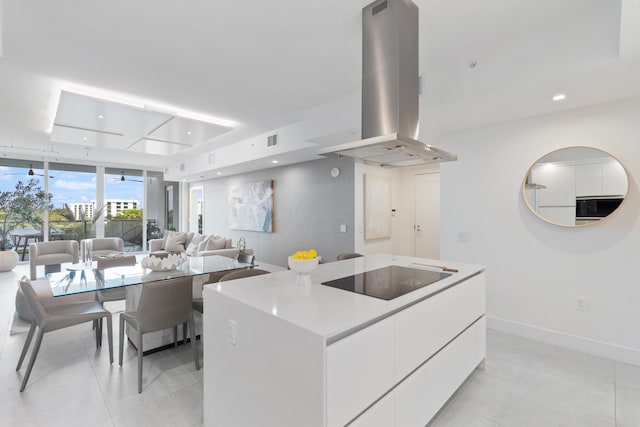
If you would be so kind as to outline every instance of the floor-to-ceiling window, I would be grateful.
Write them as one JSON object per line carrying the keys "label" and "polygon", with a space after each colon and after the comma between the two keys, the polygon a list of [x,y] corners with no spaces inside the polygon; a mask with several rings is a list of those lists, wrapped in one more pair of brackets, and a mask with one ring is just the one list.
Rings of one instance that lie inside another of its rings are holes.
{"label": "floor-to-ceiling window", "polygon": [[[122,237],[127,251],[139,251],[144,249],[144,241],[162,236],[162,231],[174,217],[173,206],[176,197],[171,197],[171,211],[168,219],[165,201],[166,183],[162,172],[147,171],[52,162],[18,160],[0,156],[0,231],[7,229],[7,248],[20,245],[21,251],[35,240],[80,239],[98,237]],[[18,181],[23,186],[29,185],[33,191],[48,191],[51,196],[51,204],[44,209],[45,204],[32,204],[32,216],[26,216],[6,215],[9,210],[2,208],[2,196],[15,192]]]}
{"label": "floor-to-ceiling window", "polygon": [[162,172],[155,172],[149,171],[147,174],[147,199],[145,207],[147,223],[147,240],[154,239],[162,237],[162,232],[165,227],[166,221],[164,198],[164,181]]}
{"label": "floor-to-ceiling window", "polygon": [[100,204],[96,202],[96,166],[50,162],[48,166],[49,180],[48,190],[53,196],[52,200],[53,208],[49,214],[49,240],[78,240],[96,237],[96,222],[100,216]]}
{"label": "floor-to-ceiling window", "polygon": [[105,173],[104,209],[105,221],[105,237],[121,237],[125,243],[125,251],[138,251],[143,250],[143,234],[144,230],[143,223],[144,183],[142,170],[106,168]]}
{"label": "floor-to-ceiling window", "polygon": [[24,260],[29,243],[43,239],[43,223],[46,200],[42,199],[38,200],[34,197],[38,195],[45,196],[44,169],[44,162],[11,159],[6,157],[0,157],[0,228],[2,243],[0,247],[4,249],[15,248]]}

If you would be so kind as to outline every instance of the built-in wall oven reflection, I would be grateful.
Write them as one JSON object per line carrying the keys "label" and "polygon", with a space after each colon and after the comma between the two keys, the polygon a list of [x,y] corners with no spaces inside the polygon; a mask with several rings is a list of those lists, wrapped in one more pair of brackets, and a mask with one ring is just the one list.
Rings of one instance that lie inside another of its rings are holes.
{"label": "built-in wall oven reflection", "polygon": [[598,220],[607,216],[613,212],[623,202],[623,197],[604,197],[580,197],[576,199],[576,220]]}

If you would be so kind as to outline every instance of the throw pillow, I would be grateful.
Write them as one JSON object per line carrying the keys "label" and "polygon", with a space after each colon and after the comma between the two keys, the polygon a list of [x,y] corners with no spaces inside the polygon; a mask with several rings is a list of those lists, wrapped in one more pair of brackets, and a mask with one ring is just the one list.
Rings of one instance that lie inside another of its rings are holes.
{"label": "throw pillow", "polygon": [[167,238],[164,249],[171,252],[183,252],[186,250],[184,246],[187,237],[187,233],[183,232],[172,232]]}
{"label": "throw pillow", "polygon": [[201,251],[205,250],[206,244],[212,237],[212,235],[204,235],[202,239],[198,244],[197,252],[201,252]]}
{"label": "throw pillow", "polygon": [[207,236],[197,233],[192,237],[191,241],[187,244],[187,250],[186,248],[187,255],[192,256],[193,256],[197,255],[198,249],[199,244],[203,241],[204,241]]}
{"label": "throw pillow", "polygon": [[224,249],[225,247],[225,239],[211,239],[206,242],[205,249],[203,250],[217,250]]}
{"label": "throw pillow", "polygon": [[189,256],[195,256],[197,255],[197,251],[198,245],[191,243],[186,247],[186,254]]}
{"label": "throw pillow", "polygon": [[193,238],[197,233],[193,232],[188,232],[187,234],[186,241],[184,245],[186,246],[184,247],[188,247],[191,242]]}
{"label": "throw pillow", "polygon": [[166,242],[168,237],[173,231],[165,229],[163,232],[163,241],[161,247],[161,249],[165,250]]}
{"label": "throw pillow", "polygon": [[225,249],[233,248],[232,247],[232,239],[225,239]]}

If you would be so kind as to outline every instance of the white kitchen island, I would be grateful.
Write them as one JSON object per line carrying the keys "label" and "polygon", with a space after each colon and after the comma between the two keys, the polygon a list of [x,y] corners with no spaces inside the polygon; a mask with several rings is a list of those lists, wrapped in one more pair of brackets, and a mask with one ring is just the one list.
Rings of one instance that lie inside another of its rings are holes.
{"label": "white kitchen island", "polygon": [[204,344],[204,418],[206,427],[274,427],[393,426],[424,426],[485,357],[485,274],[482,266],[453,263],[445,264],[460,271],[435,283],[388,301],[322,285],[327,281],[393,265],[428,269],[423,264],[440,264],[440,261],[389,255],[374,255],[320,265],[312,275],[312,287],[296,286],[296,272],[287,271],[205,286]]}

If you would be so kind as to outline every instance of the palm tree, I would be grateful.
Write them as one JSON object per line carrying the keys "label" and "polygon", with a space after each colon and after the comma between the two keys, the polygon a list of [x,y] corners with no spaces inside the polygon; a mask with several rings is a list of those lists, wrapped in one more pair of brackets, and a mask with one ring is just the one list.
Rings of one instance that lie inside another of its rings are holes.
{"label": "palm tree", "polygon": [[[87,219],[86,210],[84,206],[79,209],[79,216],[82,223],[82,228],[83,232],[82,239],[86,238],[87,234]],[[65,210],[61,213],[64,218],[71,222],[75,222],[77,219],[75,213],[66,202],[64,205]],[[95,224],[102,215],[104,210],[104,205],[100,202],[98,202],[91,218],[91,223]]]}

